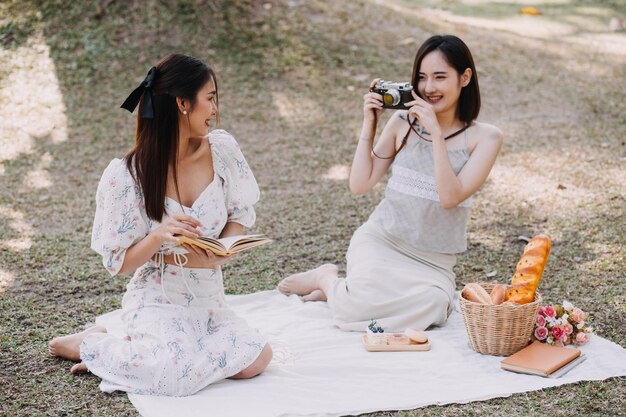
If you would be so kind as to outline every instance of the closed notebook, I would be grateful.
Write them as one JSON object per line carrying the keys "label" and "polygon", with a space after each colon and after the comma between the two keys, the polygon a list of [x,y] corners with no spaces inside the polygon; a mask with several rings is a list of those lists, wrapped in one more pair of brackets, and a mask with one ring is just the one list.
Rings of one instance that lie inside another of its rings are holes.
{"label": "closed notebook", "polygon": [[574,348],[568,348],[548,345],[535,340],[532,344],[501,361],[501,368],[510,371],[545,376],[549,376],[572,362],[581,356],[581,350]]}

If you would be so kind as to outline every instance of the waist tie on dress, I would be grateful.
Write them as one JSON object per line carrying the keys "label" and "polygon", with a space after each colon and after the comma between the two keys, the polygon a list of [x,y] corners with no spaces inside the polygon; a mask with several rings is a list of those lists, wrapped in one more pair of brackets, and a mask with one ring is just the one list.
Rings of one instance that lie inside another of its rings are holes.
{"label": "waist tie on dress", "polygon": [[[174,262],[180,269],[182,278],[185,286],[193,298],[194,300],[196,296],[189,286],[185,276],[184,266],[188,263],[188,257],[183,254],[173,253]],[[169,298],[166,293],[164,286],[165,277],[164,270],[165,272],[164,252],[160,250],[157,254],[157,263],[159,264],[160,272],[161,289],[164,296],[171,304],[175,304]]]}

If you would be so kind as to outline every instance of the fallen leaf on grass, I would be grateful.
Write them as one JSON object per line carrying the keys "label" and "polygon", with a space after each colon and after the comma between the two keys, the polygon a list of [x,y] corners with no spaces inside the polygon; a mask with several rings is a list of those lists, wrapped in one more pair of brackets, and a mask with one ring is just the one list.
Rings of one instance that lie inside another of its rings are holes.
{"label": "fallen leaf on grass", "polygon": [[518,10],[520,14],[535,15],[541,15],[542,13],[540,10],[534,7],[524,7]]}

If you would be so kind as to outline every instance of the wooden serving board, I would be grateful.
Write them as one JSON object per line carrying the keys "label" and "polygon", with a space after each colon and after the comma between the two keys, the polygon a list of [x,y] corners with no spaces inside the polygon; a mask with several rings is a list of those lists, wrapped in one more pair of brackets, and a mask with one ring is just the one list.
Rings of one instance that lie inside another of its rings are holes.
{"label": "wooden serving board", "polygon": [[367,351],[374,352],[387,352],[410,351],[426,351],[430,350],[431,346],[430,341],[420,344],[413,342],[407,345],[378,345],[370,344],[368,338],[367,334],[362,336],[362,341],[363,345]]}

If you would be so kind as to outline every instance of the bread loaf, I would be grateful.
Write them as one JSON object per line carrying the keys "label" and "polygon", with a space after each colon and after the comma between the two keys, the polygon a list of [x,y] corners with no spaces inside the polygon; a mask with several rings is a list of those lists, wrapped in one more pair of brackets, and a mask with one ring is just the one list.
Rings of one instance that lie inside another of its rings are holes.
{"label": "bread loaf", "polygon": [[512,286],[506,293],[505,300],[519,304],[524,304],[534,301],[534,296],[547,262],[551,247],[551,242],[549,237],[544,235],[537,235],[525,247],[523,255],[518,263],[514,274],[512,278]]}
{"label": "bread loaf", "polygon": [[476,283],[470,283],[465,285],[464,289],[462,291],[462,295],[466,300],[482,304],[492,304],[491,298],[490,296],[483,287]]}
{"label": "bread loaf", "polygon": [[503,303],[506,295],[506,286],[502,284],[496,284],[493,288],[490,294],[490,297],[493,305],[499,305]]}

